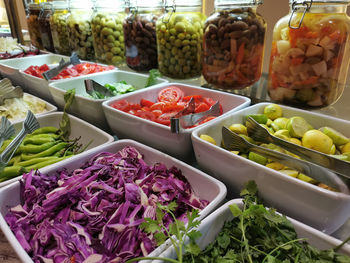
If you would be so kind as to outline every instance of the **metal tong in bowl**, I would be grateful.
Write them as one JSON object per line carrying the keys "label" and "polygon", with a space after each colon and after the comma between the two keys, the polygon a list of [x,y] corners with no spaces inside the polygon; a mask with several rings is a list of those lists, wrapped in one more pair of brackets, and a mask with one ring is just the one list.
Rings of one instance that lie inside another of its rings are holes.
{"label": "metal tong in bowl", "polygon": [[18,86],[14,87],[9,79],[6,78],[0,81],[0,105],[4,104],[4,100],[6,99],[15,98],[19,98],[23,97],[23,90]]}
{"label": "metal tong in bowl", "polygon": [[84,81],[86,92],[91,96],[96,99],[101,99],[96,95],[96,91],[105,97],[111,97],[115,96],[111,91],[102,85],[95,81],[91,79],[85,79]]}
{"label": "metal tong in bowl", "polygon": [[40,127],[40,125],[34,115],[31,111],[28,111],[25,121],[23,123],[23,127],[21,131],[18,134],[11,142],[8,146],[0,155],[0,172],[6,167],[7,163],[8,163],[27,134],[31,133]]}
{"label": "metal tong in bowl", "polygon": [[273,143],[295,154],[309,162],[316,164],[331,170],[349,179],[350,179],[350,162],[348,162],[338,159],[326,154],[304,147],[289,142],[281,139],[271,134],[263,127],[252,118],[248,116],[246,124],[248,133],[250,137],[257,141],[267,143]]}
{"label": "metal tong in bowl", "polygon": [[196,124],[208,116],[219,116],[220,114],[220,104],[218,100],[214,105],[212,105],[208,111],[198,113],[194,113],[195,107],[195,103],[193,98],[192,97],[188,104],[189,105],[170,119],[170,124],[171,132],[174,133],[179,133],[181,127],[183,128],[187,128],[192,126]]}
{"label": "metal tong in bowl", "polygon": [[63,60],[62,58],[58,66],[51,69],[43,73],[42,72],[43,77],[47,80],[49,80],[53,78],[59,74],[64,68],[72,64],[72,65],[76,65],[81,63],[81,62],[76,53],[74,51],[71,56],[69,61],[65,62],[64,58]]}
{"label": "metal tong in bowl", "polygon": [[3,142],[15,134],[15,130],[13,126],[9,120],[4,116],[2,116],[0,126],[0,148],[3,144]]}
{"label": "metal tong in bowl", "polygon": [[274,161],[279,162],[287,166],[295,169],[300,172],[304,173],[310,177],[316,180],[336,189],[345,194],[349,194],[349,189],[347,185],[334,173],[322,167],[306,161],[298,159],[286,154],[278,152],[259,146],[250,143],[242,137],[237,134],[233,132],[227,127],[223,126],[222,129],[222,134],[224,146],[228,150],[234,150],[243,152],[247,152],[251,151],[264,156]]}

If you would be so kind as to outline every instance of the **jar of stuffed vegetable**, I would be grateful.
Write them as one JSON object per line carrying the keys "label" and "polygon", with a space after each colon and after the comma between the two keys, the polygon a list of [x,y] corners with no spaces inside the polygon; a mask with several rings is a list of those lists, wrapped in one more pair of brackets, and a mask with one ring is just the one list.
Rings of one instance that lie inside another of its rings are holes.
{"label": "jar of stuffed vegetable", "polygon": [[52,3],[48,2],[46,3],[42,3],[42,6],[40,14],[38,19],[40,32],[41,34],[42,41],[43,47],[47,50],[51,52],[54,52],[54,48],[52,36],[51,32],[50,19],[53,12],[52,7]]}
{"label": "jar of stuffed vegetable", "polygon": [[124,43],[123,22],[126,16],[125,11],[125,6],[124,1],[120,0],[101,0],[96,3],[96,7],[92,19],[92,28],[96,59],[104,63],[112,65],[120,65],[125,62],[125,48]]}
{"label": "jar of stuffed vegetable", "polygon": [[39,4],[34,3],[34,1],[30,1],[27,5],[27,17],[28,31],[30,36],[31,42],[31,44],[38,48],[39,49],[43,49],[41,35],[39,27],[39,23],[38,19],[40,14],[41,8]]}
{"label": "jar of stuffed vegetable", "polygon": [[204,28],[204,36],[202,73],[207,82],[218,88],[226,90],[242,89],[251,85],[260,79],[262,71],[266,25],[265,20],[257,12],[257,7],[263,2],[260,0],[215,0],[215,12],[206,20]]}
{"label": "jar of stuffed vegetable", "polygon": [[143,1],[139,0],[134,2],[136,5],[130,7],[130,13],[124,21],[124,34],[126,53],[126,62],[129,67],[137,71],[148,71],[154,68],[158,68],[157,46],[156,41],[156,21],[162,14],[162,0],[155,0]]}
{"label": "jar of stuffed vegetable", "polygon": [[342,93],[346,82],[349,63],[349,43],[350,21],[346,11],[349,0],[325,1],[326,0],[310,1],[295,1],[290,0],[290,13],[278,21],[274,28],[271,55],[270,60],[268,90],[270,96],[273,101],[294,105],[298,107],[315,108],[325,107],[334,103],[338,100]]}
{"label": "jar of stuffed vegetable", "polygon": [[87,60],[94,60],[95,54],[93,44],[93,39],[91,27],[91,18],[93,11],[93,2],[90,0],[70,0],[69,5],[69,12],[67,20],[67,27],[71,52],[72,51],[76,52],[79,58]]}
{"label": "jar of stuffed vegetable", "polygon": [[158,67],[160,72],[166,76],[177,79],[185,79],[197,77],[201,76],[201,62],[203,35],[203,29],[205,18],[201,11],[202,5],[200,0],[175,0],[171,5],[165,7],[165,14],[158,19],[156,23],[157,48],[158,54]]}
{"label": "jar of stuffed vegetable", "polygon": [[64,55],[70,55],[71,51],[70,50],[68,37],[67,24],[68,6],[68,2],[64,0],[53,1],[53,13],[51,17],[50,22],[52,37],[55,50],[55,52]]}

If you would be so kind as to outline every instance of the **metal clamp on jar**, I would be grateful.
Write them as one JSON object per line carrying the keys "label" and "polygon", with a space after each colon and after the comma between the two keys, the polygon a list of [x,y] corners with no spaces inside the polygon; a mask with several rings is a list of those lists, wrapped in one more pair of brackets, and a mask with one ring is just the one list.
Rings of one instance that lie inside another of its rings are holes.
{"label": "metal clamp on jar", "polygon": [[274,28],[270,64],[268,89],[270,97],[274,101],[293,105],[298,107],[309,108],[325,107],[334,103],[340,98],[346,83],[348,66],[349,66],[349,38],[350,22],[349,18],[346,14],[346,10],[349,0],[341,0],[327,1],[323,0],[313,1],[290,0],[290,13],[278,21]]}

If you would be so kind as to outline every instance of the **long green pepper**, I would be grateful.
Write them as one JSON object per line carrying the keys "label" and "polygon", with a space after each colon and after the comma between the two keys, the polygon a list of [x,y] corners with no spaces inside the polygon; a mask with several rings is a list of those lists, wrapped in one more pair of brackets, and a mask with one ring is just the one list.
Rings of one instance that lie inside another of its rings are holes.
{"label": "long green pepper", "polygon": [[21,156],[22,160],[29,160],[35,158],[50,156],[51,156],[58,151],[59,151],[64,148],[69,144],[65,142],[61,142],[42,152],[35,154],[28,154],[22,153]]}

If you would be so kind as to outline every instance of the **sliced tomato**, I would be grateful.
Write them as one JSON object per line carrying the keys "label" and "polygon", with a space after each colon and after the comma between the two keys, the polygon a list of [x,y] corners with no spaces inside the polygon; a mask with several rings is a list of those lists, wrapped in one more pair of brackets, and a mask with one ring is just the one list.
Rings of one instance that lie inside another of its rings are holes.
{"label": "sliced tomato", "polygon": [[175,103],[180,101],[183,99],[184,95],[183,91],[179,88],[175,86],[168,86],[160,91],[158,94],[158,101],[163,102],[170,102]]}
{"label": "sliced tomato", "polygon": [[154,103],[154,102],[144,99],[141,99],[140,103],[142,107],[146,106],[147,107],[151,107]]}
{"label": "sliced tomato", "polygon": [[154,115],[156,118],[157,118],[164,113],[160,110],[156,109],[156,110],[151,111]]}
{"label": "sliced tomato", "polygon": [[155,121],[161,124],[169,126],[170,125],[170,121],[171,117],[175,116],[178,113],[175,111],[171,112],[169,112],[161,114]]}
{"label": "sliced tomato", "polygon": [[121,100],[113,102],[110,106],[114,108],[122,111],[127,112],[130,110],[130,105],[128,101],[124,100]]}
{"label": "sliced tomato", "polygon": [[166,103],[164,107],[163,108],[163,113],[176,111],[177,112],[178,112],[184,109],[185,105],[177,103]]}
{"label": "sliced tomato", "polygon": [[193,98],[195,100],[202,100],[202,96],[200,95],[193,95],[191,96],[187,96],[183,97],[183,101],[187,102],[191,100]]}
{"label": "sliced tomato", "polygon": [[210,107],[216,103],[216,101],[211,98],[207,97],[203,97],[203,102],[204,102]]}
{"label": "sliced tomato", "polygon": [[196,106],[195,111],[195,113],[203,112],[209,110],[210,106],[207,104],[203,102],[201,103],[200,103]]}
{"label": "sliced tomato", "polygon": [[165,102],[156,102],[158,103],[154,103],[151,107],[150,105],[150,109],[151,111],[156,110],[160,110],[162,111],[165,105]]}
{"label": "sliced tomato", "polygon": [[130,109],[134,110],[135,112],[139,110],[141,110],[141,105],[136,103],[129,103]]}
{"label": "sliced tomato", "polygon": [[139,111],[134,114],[134,115],[142,118],[145,119],[152,121],[155,121],[156,117],[155,116],[152,112],[146,111]]}

